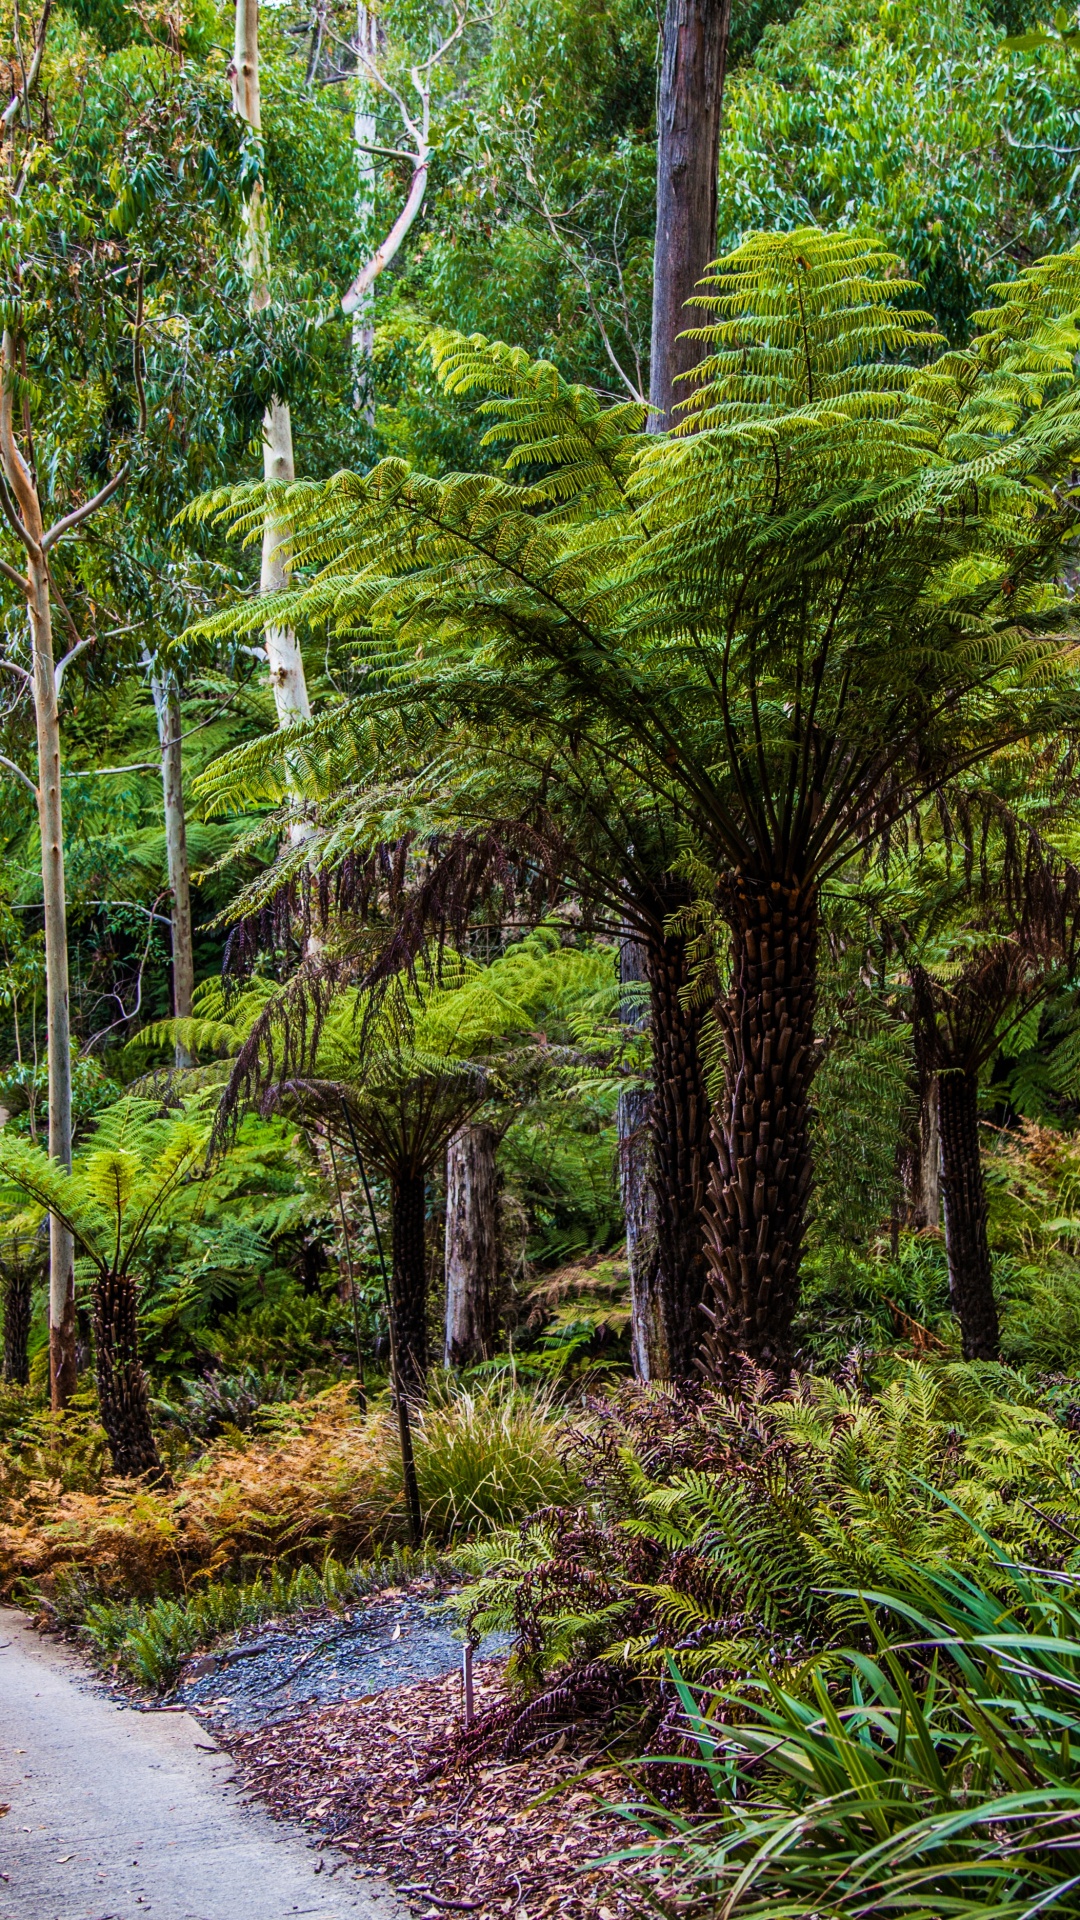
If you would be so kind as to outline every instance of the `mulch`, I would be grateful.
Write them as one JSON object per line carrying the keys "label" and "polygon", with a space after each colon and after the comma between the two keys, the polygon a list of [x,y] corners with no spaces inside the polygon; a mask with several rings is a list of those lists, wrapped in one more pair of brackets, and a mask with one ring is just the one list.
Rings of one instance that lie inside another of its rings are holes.
{"label": "mulch", "polygon": [[[315,1844],[342,1850],[358,1872],[381,1873],[414,1910],[432,1920],[463,1912],[479,1920],[543,1920],[633,1920],[656,1909],[650,1876],[639,1861],[591,1864],[640,1841],[641,1833],[603,1805],[627,1798],[633,1790],[625,1776],[597,1755],[568,1750],[560,1741],[543,1753],[463,1768],[454,1764],[449,1743],[462,1722],[461,1674],[452,1674],[363,1698],[298,1713],[250,1732],[214,1720],[215,1739],[233,1755],[241,1784],[274,1813],[305,1823],[319,1834]],[[477,1710],[495,1706],[504,1696],[501,1662],[477,1662],[475,1680]]]}

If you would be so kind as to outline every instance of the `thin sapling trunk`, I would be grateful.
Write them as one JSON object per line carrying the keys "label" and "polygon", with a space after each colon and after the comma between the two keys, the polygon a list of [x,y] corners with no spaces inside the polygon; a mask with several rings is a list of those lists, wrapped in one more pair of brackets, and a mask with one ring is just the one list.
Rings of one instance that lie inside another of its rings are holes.
{"label": "thin sapling trunk", "polygon": [[987,1199],[980,1147],[978,1119],[978,1081],[976,1072],[959,1068],[938,1073],[938,1088],[946,1238],[952,1306],[960,1322],[964,1358],[968,1360],[996,1360],[999,1356],[999,1331],[987,1230]]}
{"label": "thin sapling trunk", "polygon": [[[173,680],[154,676],[151,683],[159,729],[172,937],[173,1014],[178,1020],[191,1017],[194,973],[190,885],[182,779],[181,711],[178,693]],[[179,1041],[175,1049],[175,1065],[182,1069],[192,1064],[192,1055]]]}
{"label": "thin sapling trunk", "polygon": [[426,1204],[426,1181],[423,1171],[403,1166],[391,1174],[392,1247],[391,1252],[391,1295],[396,1337],[399,1378],[404,1392],[411,1398],[424,1396],[427,1365],[427,1268],[425,1238]]}

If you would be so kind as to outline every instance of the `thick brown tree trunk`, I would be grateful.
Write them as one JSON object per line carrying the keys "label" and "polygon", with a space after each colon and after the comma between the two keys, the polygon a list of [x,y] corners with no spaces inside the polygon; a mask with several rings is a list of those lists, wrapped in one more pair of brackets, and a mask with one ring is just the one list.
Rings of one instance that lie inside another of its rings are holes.
{"label": "thick brown tree trunk", "polygon": [[16,1247],[6,1250],[0,1257],[0,1279],[2,1283],[3,1333],[2,1377],[5,1382],[25,1386],[29,1381],[29,1341],[34,1273],[32,1264],[23,1257],[22,1250]]}
{"label": "thick brown tree trunk", "polygon": [[977,1074],[959,1068],[939,1073],[938,1088],[946,1236],[952,1306],[960,1322],[964,1359],[993,1360],[999,1356],[999,1332],[987,1231],[987,1202],[979,1139]]}
{"label": "thick brown tree trunk", "polygon": [[162,1479],[163,1472],[152,1430],[146,1381],[139,1355],[137,1323],[137,1283],[133,1277],[110,1276],[94,1285],[94,1332],[99,1410],[117,1474],[133,1476],[150,1473]]}
{"label": "thick brown tree trunk", "polygon": [[405,1168],[391,1178],[392,1248],[391,1291],[396,1333],[397,1361],[402,1387],[409,1397],[424,1394],[427,1363],[427,1267],[425,1242],[426,1186],[424,1172]]}
{"label": "thick brown tree trunk", "polygon": [[660,1306],[667,1370],[649,1377],[684,1378],[693,1372],[706,1329],[701,1307],[707,1284],[708,1268],[703,1231],[703,1207],[714,1155],[710,1137],[709,1105],[699,1046],[701,1011],[684,1006],[683,996],[690,977],[686,943],[681,933],[664,933],[657,929],[646,942],[652,1032],[653,1074],[650,1155],[655,1197],[655,1229],[660,1279]]}
{"label": "thick brown tree trunk", "polygon": [[667,0],[663,28],[663,55],[658,106],[658,143],[650,386],[650,403],[659,411],[650,418],[650,430],[663,432],[673,424],[672,406],[687,393],[685,381],[676,386],[676,376],[693,368],[702,356],[702,343],[677,338],[686,328],[700,323],[703,316],[685,309],[716,248],[718,157],[723,88],[730,23],[730,0]]}
{"label": "thick brown tree trunk", "polygon": [[460,1368],[493,1356],[499,1259],[495,1128],[483,1122],[471,1122],[458,1129],[447,1144],[447,1191],[445,1248],[446,1317],[445,1322],[445,1365]]}
{"label": "thick brown tree trunk", "polygon": [[712,1118],[717,1161],[711,1175],[705,1227],[711,1275],[713,1325],[708,1344],[710,1359],[722,1375],[746,1358],[784,1378],[792,1363],[792,1323],[798,1300],[800,1254],[812,1174],[809,1093],[816,1062],[813,1024],[816,998],[818,923],[816,890],[735,874],[727,880],[721,902],[731,931],[731,983],[719,1012],[726,1052],[726,1079],[722,1105]]}

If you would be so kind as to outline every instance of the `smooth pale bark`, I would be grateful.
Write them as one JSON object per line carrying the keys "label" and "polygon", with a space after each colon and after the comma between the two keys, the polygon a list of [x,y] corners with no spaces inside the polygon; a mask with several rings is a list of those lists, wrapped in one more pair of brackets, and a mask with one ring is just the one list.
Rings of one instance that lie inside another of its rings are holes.
{"label": "smooth pale bark", "polygon": [[[261,102],[258,43],[258,0],[236,0],[234,50],[230,73],[234,111],[256,139],[261,139]],[[310,707],[302,658],[293,630],[273,624],[264,629],[264,640],[279,729],[310,718]],[[264,185],[260,174],[243,205],[243,255],[252,313],[269,306],[269,233]],[[263,422],[263,470],[266,484],[291,484],[295,477],[290,411],[286,402],[275,396],[265,410]],[[260,588],[262,596],[283,591],[290,584],[286,547],[292,531],[288,520],[268,510],[264,526]]]}
{"label": "smooth pale bark", "polygon": [[[181,713],[179,697],[174,682],[155,676],[150,680],[159,728],[172,940],[173,1015],[179,1020],[191,1017],[194,976],[190,883],[182,780]],[[193,1063],[189,1050],[178,1042],[175,1049],[176,1068],[187,1068]]]}
{"label": "smooth pale bark", "polygon": [[711,1360],[720,1375],[734,1373],[747,1360],[785,1379],[792,1363],[792,1323],[798,1300],[799,1265],[812,1173],[809,1094],[816,1062],[814,1026],[817,980],[818,908],[816,890],[739,872],[727,877],[721,902],[731,935],[730,986],[717,1009],[725,1045],[725,1083],[722,1101],[712,1120],[716,1162],[711,1174],[705,1224],[712,1288]]}
{"label": "smooth pale bark", "polygon": [[[45,931],[47,1046],[49,1085],[49,1154],[70,1171],[72,1156],[72,1076],[65,878],[62,813],[60,732],[47,564],[30,554],[28,568],[38,762],[38,797]],[[74,1249],[71,1232],[54,1216],[50,1218],[50,1290],[49,1299],[51,1403],[56,1410],[66,1406],[77,1385]],[[35,525],[26,521],[26,505],[22,502],[24,522],[36,539],[43,533],[34,489]]]}
{"label": "smooth pale bark", "polygon": [[[61,777],[61,748],[49,573],[43,543],[45,532],[36,482],[20,451],[14,429],[11,372],[17,362],[12,335],[5,333],[3,343],[3,382],[0,388],[0,456],[23,525],[27,564],[25,585],[32,651],[32,679],[38,766],[37,797],[41,851],[46,973],[47,1048],[49,1083],[49,1155],[70,1170],[72,1149],[72,1080],[66,906]],[[50,1217],[50,1288],[49,1303],[51,1404],[57,1411],[67,1405],[77,1383],[74,1252],[70,1231],[54,1217]]]}
{"label": "smooth pale bark", "polygon": [[957,1068],[939,1073],[938,1084],[946,1239],[952,1307],[960,1322],[963,1357],[968,1360],[996,1360],[999,1356],[999,1332],[987,1230],[987,1198],[980,1148],[978,1120],[978,1077],[974,1071]]}
{"label": "smooth pale bark", "polygon": [[[373,64],[377,50],[377,27],[374,13],[360,0],[357,9],[357,85],[354,109],[354,138],[356,154],[356,228],[365,252],[369,251],[374,230],[376,203],[376,162],[373,150],[377,140],[377,121],[373,88],[367,80],[365,62]],[[373,424],[375,412],[372,359],[374,346],[374,281],[369,281],[358,297],[352,313],[352,336],[354,363],[354,396],[356,408]]]}
{"label": "smooth pale bark", "polygon": [[663,55],[659,93],[655,246],[650,377],[651,431],[665,431],[674,424],[673,406],[687,391],[676,380],[697,364],[703,353],[701,343],[677,337],[704,317],[685,307],[716,251],[718,154],[723,90],[730,22],[730,0],[667,0],[663,28]]}
{"label": "smooth pale bark", "polygon": [[446,1288],[445,1365],[460,1368],[491,1357],[495,1344],[495,1322],[499,1259],[497,1197],[496,1130],[482,1121],[463,1125],[448,1141],[446,1167],[445,1284]]}

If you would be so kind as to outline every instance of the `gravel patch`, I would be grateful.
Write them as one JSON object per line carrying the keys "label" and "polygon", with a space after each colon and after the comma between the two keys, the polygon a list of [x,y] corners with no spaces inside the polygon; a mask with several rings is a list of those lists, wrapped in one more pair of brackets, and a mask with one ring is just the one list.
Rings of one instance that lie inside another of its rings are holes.
{"label": "gravel patch", "polygon": [[[432,1611],[440,1592],[433,1581],[420,1581],[405,1589],[388,1589],[342,1613],[323,1607],[249,1629],[232,1643],[190,1660],[169,1700],[238,1729],[254,1729],[318,1707],[373,1696],[390,1689],[445,1676],[460,1668],[463,1646],[454,1637],[450,1620]],[[488,1658],[508,1648],[507,1637],[494,1635],[485,1641],[480,1654]]]}

